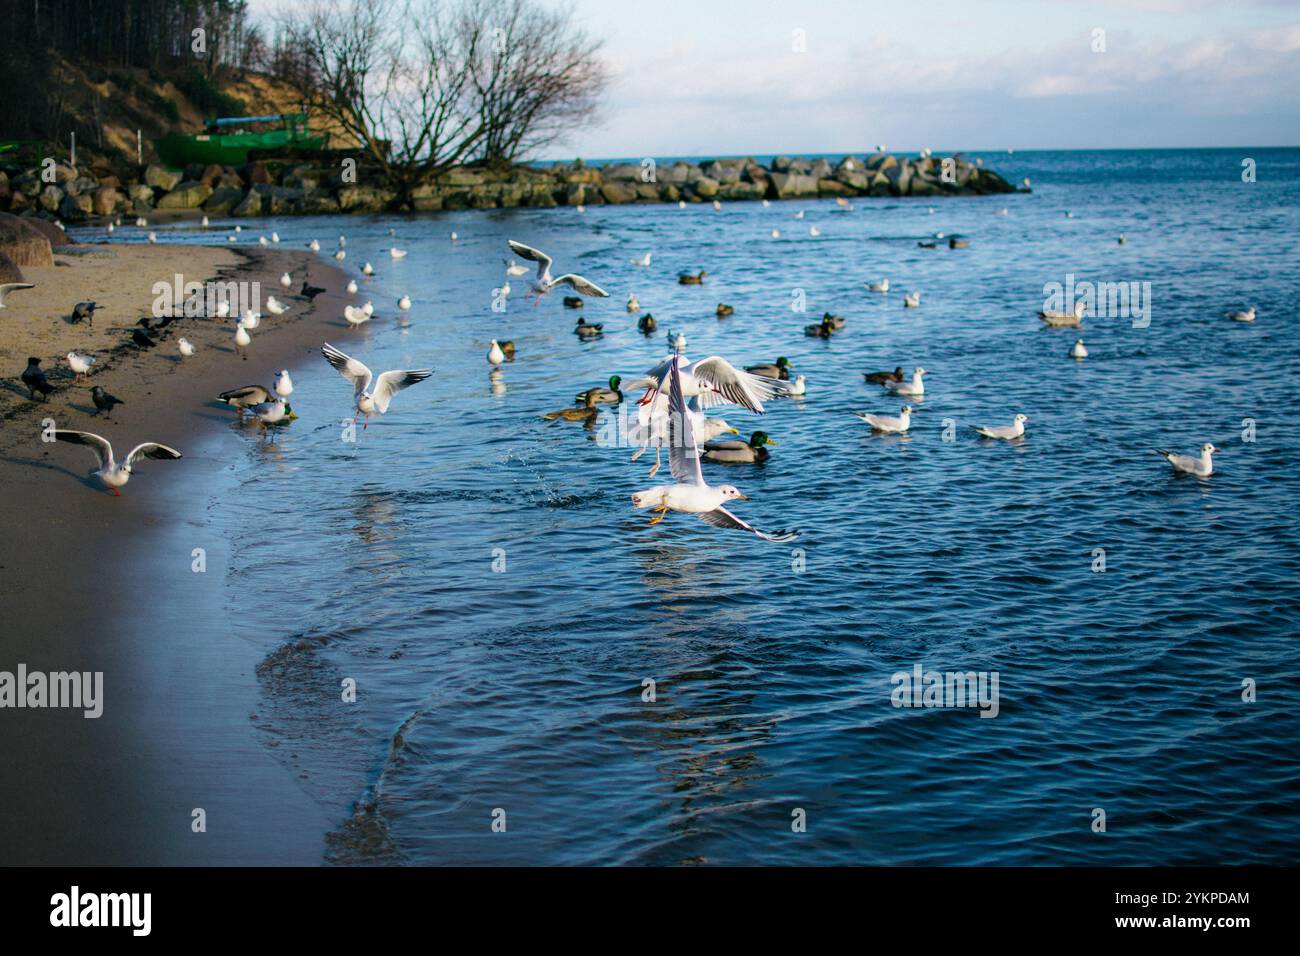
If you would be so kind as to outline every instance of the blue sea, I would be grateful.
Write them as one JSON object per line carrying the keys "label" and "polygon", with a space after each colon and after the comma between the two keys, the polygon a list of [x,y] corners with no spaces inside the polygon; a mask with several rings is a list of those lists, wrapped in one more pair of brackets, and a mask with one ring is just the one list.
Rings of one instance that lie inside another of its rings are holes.
{"label": "blue sea", "polygon": [[[207,489],[202,522],[230,546],[220,580],[230,642],[252,642],[262,657],[253,732],[334,823],[323,857],[331,863],[684,865],[789,864],[1100,865],[1294,863],[1300,844],[1297,683],[1300,678],[1300,424],[1288,409],[1300,366],[1300,150],[1292,149],[971,153],[1032,193],[985,197],[748,203],[533,209],[244,221],[243,242],[275,229],[288,247],[319,239],[327,257],[340,233],[376,318],[361,330],[330,326],[329,340],[377,370],[433,366],[436,376],[397,396],[388,415],[344,441],[351,391],[317,354],[294,363],[296,421],[271,445],[249,429],[219,422],[200,453],[229,460],[220,488]],[[705,465],[706,478],[746,493],[734,510],[761,529],[799,527],[799,541],[777,545],[675,513],[653,528],[629,496],[668,478],[600,438],[612,405],[595,428],[541,418],[616,373],[630,381],[665,357],[667,330],[683,332],[691,359],[717,354],[740,366],[787,357],[807,395],[772,401],[762,418],[730,406],[720,413],[745,436],[760,428],[778,442],[764,465]],[[510,237],[538,247],[612,292],[579,313],[605,333],[580,342],[558,290],[534,308],[519,277],[504,313],[492,309]],[[1071,281],[1137,283],[1149,292],[1149,323],[1087,315],[1081,329],[1046,329],[1036,316],[1048,285]],[[895,674],[997,673],[997,716],[969,706],[895,707]],[[929,373],[907,437],[875,436],[852,412],[897,413],[901,403],[861,374],[919,365]],[[1156,449],[1193,453],[1206,441],[1221,449],[1210,479],[1174,475]],[[223,243],[230,224],[158,226],[160,241]],[[970,426],[1008,423],[1019,412],[1031,419],[1021,442],[984,441]],[[517,356],[494,375],[484,357],[493,338],[516,342]],[[647,339],[622,305],[631,292],[660,325]],[[846,318],[844,330],[827,340],[803,335],[827,311]],[[679,286],[677,273],[702,270],[704,286]],[[1223,317],[1253,304],[1253,325]],[[968,238],[970,248],[950,249],[936,234]],[[114,241],[143,241],[144,230],[121,229]],[[863,287],[885,277],[893,289],[883,296]],[[1090,357],[1066,355],[1080,336]],[[350,678],[358,701],[339,699]]]}

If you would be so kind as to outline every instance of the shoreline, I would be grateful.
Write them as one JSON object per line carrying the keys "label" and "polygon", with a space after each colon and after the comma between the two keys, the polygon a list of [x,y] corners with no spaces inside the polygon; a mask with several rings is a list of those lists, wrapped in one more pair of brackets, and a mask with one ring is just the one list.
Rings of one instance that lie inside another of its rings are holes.
{"label": "shoreline", "polygon": [[[0,564],[0,591],[11,623],[0,656],[0,670],[103,672],[103,716],[83,719],[81,710],[0,709],[0,746],[11,758],[0,785],[0,864],[321,864],[326,834],[347,815],[320,806],[266,747],[252,721],[261,698],[255,670],[266,651],[243,638],[226,617],[224,561],[229,544],[207,532],[203,515],[232,489],[221,452],[239,437],[229,426],[235,415],[214,403],[216,392],[246,384],[270,384],[275,370],[299,367],[323,341],[322,320],[340,310],[348,274],[304,251],[163,246],[109,246],[110,257],[54,255],[71,263],[33,270],[39,288],[13,297],[0,317],[0,352],[9,364],[44,333],[79,352],[94,349],[102,358],[90,380],[124,400],[111,421],[93,417],[88,385],[74,385],[65,363],[44,362],[56,391],[48,404],[28,402],[8,388],[0,396],[0,477],[6,488],[0,518],[16,546]],[[152,306],[154,281],[171,281],[176,271],[195,281],[252,282],[294,306],[285,316],[264,316],[246,362],[233,358],[232,320],[183,319],[156,348],[142,354],[132,346],[107,349]],[[46,416],[65,427],[102,433],[120,453],[140,440],[157,440],[182,450],[180,462],[140,462],[134,479],[117,499],[88,475],[94,462],[87,450],[35,439]],[[94,331],[50,318],[84,297],[116,303],[112,316],[100,311]],[[277,277],[288,269],[298,283],[309,266],[312,283],[328,289],[310,306],[280,288]],[[183,334],[201,350],[181,363],[174,341]],[[207,833],[191,832],[191,813],[198,807],[206,813]],[[198,546],[206,552],[206,573],[193,573],[191,553]],[[147,609],[149,627],[135,620],[141,606]],[[22,363],[5,377],[12,385]]]}

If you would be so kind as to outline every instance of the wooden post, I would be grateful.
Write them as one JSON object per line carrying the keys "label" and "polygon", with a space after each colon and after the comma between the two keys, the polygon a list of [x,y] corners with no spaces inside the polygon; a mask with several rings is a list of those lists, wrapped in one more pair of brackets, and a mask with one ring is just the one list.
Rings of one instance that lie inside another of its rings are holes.
{"label": "wooden post", "polygon": [[70,157],[70,163],[74,170],[76,166],[76,155],[75,130],[70,133],[71,146]]}
{"label": "wooden post", "polygon": [[137,129],[137,165],[143,165],[142,158],[142,135],[141,130]]}

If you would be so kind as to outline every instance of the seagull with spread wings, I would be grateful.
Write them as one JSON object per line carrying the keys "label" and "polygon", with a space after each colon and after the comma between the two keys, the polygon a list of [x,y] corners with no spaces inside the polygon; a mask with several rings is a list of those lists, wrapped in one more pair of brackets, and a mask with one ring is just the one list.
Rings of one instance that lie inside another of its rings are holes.
{"label": "seagull with spread wings", "polygon": [[117,496],[121,496],[119,489],[128,482],[132,474],[134,463],[144,458],[166,460],[181,459],[181,453],[168,446],[153,442],[141,443],[132,449],[121,463],[116,462],[110,442],[97,434],[72,430],[54,430],[55,440],[88,446],[96,456],[100,466],[93,474]]}
{"label": "seagull with spread wings", "polygon": [[368,424],[369,417],[374,414],[385,414],[394,396],[400,391],[430,377],[434,371],[430,369],[385,371],[376,377],[368,366],[326,343],[321,350],[326,359],[354,388],[357,413],[365,417],[364,431]]}
{"label": "seagull with spread wings", "polygon": [[[698,396],[701,407],[706,408],[721,404],[738,404],[758,414],[764,414],[763,401],[786,392],[787,384],[779,380],[769,379],[738,369],[719,356],[711,356],[693,363],[681,355],[680,372],[684,397]],[[643,387],[647,390],[637,404],[652,403],[663,390],[666,378],[679,355],[671,355],[632,384],[632,387]]]}
{"label": "seagull with spread wings", "polygon": [[786,542],[798,537],[799,531],[762,532],[740,519],[724,506],[727,501],[748,499],[733,485],[708,486],[704,480],[691,416],[687,409],[683,389],[684,380],[677,359],[669,361],[670,468],[676,484],[658,486],[632,495],[632,502],[637,509],[655,509],[659,514],[650,521],[650,525],[659,524],[670,510],[696,515],[710,525],[747,531],[767,541]]}
{"label": "seagull with spread wings", "polygon": [[606,297],[610,294],[580,275],[569,273],[553,278],[551,274],[552,258],[541,251],[513,240],[508,240],[509,247],[520,257],[537,263],[537,275],[532,284],[532,292],[540,302],[540,297],[548,293],[558,285],[568,285],[580,295],[595,297]]}

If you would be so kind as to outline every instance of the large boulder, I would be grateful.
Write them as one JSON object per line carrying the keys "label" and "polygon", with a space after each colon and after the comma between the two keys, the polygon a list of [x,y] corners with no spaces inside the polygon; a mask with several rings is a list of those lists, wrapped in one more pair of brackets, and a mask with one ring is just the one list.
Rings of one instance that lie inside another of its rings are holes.
{"label": "large boulder", "polygon": [[728,200],[757,200],[765,197],[767,190],[767,183],[744,182],[737,181],[721,184],[719,191],[719,197]]}
{"label": "large boulder", "polygon": [[391,193],[372,186],[354,185],[348,185],[339,190],[338,199],[340,210],[344,212],[378,212],[383,210],[393,198]]}
{"label": "large boulder", "polygon": [[829,178],[817,179],[817,192],[819,196],[832,196],[832,197],[856,195],[857,191],[852,187],[836,179]]}
{"label": "large boulder", "polygon": [[81,194],[75,195],[67,194],[59,205],[59,215],[62,219],[70,221],[81,221],[93,215],[93,201],[91,196],[87,194]]}
{"label": "large boulder", "polygon": [[157,203],[157,209],[189,209],[196,208],[204,203],[213,194],[212,186],[200,181],[187,181],[179,184],[172,190],[160,198]]}
{"label": "large boulder", "polygon": [[57,212],[62,201],[65,195],[64,191],[58,185],[50,184],[40,191],[38,200],[40,207],[48,212],[52,213]]}
{"label": "large boulder", "polygon": [[242,200],[245,193],[239,188],[217,187],[203,204],[204,210],[209,213],[219,215],[229,215]]}
{"label": "large boulder", "polygon": [[254,217],[262,215],[262,195],[255,189],[250,189],[240,202],[236,204],[230,214],[237,217]]}
{"label": "large boulder", "polygon": [[639,197],[635,189],[626,183],[616,182],[607,182],[600,187],[600,193],[606,202],[612,204],[621,204],[633,202]]}
{"label": "large boulder", "polygon": [[0,251],[0,282],[7,283],[20,283],[26,281],[20,269],[6,253]]}
{"label": "large boulder", "polygon": [[68,236],[64,230],[54,223],[35,216],[22,217],[21,222],[45,237],[54,249],[62,246],[75,244],[77,241]]}
{"label": "large boulder", "polygon": [[113,215],[118,209],[127,205],[126,197],[116,188],[102,186],[95,191],[92,198],[93,210],[94,215],[103,217]]}
{"label": "large boulder", "polygon": [[693,184],[696,194],[705,199],[711,199],[717,196],[720,184],[717,180],[707,176],[701,175]]}
{"label": "large boulder", "polygon": [[777,198],[783,199],[816,196],[818,191],[818,182],[816,178],[805,174],[774,172],[771,176],[772,187]]}
{"label": "large boulder", "polygon": [[641,166],[632,164],[612,164],[602,167],[602,176],[606,181],[617,182],[639,182],[641,178]]}
{"label": "large boulder", "polygon": [[158,164],[151,164],[146,168],[144,178],[145,183],[155,189],[168,192],[177,186],[182,180],[181,172],[172,170]]}
{"label": "large boulder", "polygon": [[31,224],[29,220],[6,213],[0,213],[0,253],[6,256],[17,266],[53,266],[52,245],[41,230]]}

